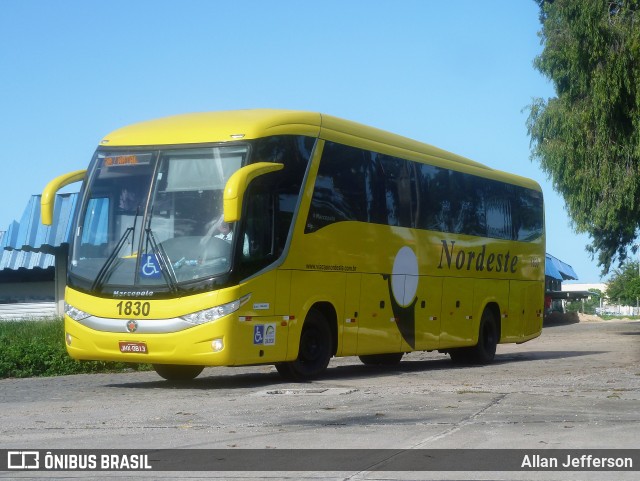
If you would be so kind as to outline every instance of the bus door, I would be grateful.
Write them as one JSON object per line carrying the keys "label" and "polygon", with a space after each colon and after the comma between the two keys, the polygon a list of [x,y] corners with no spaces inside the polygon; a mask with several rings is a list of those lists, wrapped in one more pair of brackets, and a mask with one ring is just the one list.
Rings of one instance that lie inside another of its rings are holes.
{"label": "bus door", "polygon": [[[440,348],[453,347],[460,346],[462,342],[471,344],[472,339],[478,334],[474,332],[473,308],[474,290],[475,279],[469,278],[446,277],[443,281],[441,334],[440,341]],[[476,321],[475,325],[479,325]]]}
{"label": "bus door", "polygon": [[544,306],[543,308],[544,298],[543,286],[541,282],[527,282],[527,285],[525,297],[525,309],[526,315],[524,321],[524,337],[531,336],[539,332],[542,328]]}
{"label": "bus door", "polygon": [[357,323],[358,329],[357,355],[400,352],[401,348],[401,335],[397,325],[390,297],[388,280],[381,274],[362,274],[361,281],[360,309]]}
{"label": "bus door", "polygon": [[543,287],[540,282],[532,281],[511,281],[510,284],[508,321],[503,328],[503,341],[514,342],[518,342],[523,337],[527,337],[539,332],[542,326],[543,300]]}
{"label": "bus door", "polygon": [[439,348],[441,325],[442,287],[443,283],[442,278],[425,276],[420,279],[418,291],[418,301],[415,307],[415,350],[430,350]]}
{"label": "bus door", "polygon": [[354,355],[358,352],[357,348],[358,344],[358,329],[359,325],[362,321],[362,316],[360,310],[361,282],[361,275],[357,273],[350,273],[346,275],[346,284],[344,310],[344,314],[341,320],[343,324],[342,329],[342,338],[340,355]]}
{"label": "bus door", "polygon": [[542,316],[544,305],[544,297],[542,283],[533,281],[511,281],[511,289],[509,295],[509,317],[515,317],[517,321],[516,325],[510,333],[509,339],[513,342],[517,342],[523,337],[529,337],[539,332],[542,327]]}

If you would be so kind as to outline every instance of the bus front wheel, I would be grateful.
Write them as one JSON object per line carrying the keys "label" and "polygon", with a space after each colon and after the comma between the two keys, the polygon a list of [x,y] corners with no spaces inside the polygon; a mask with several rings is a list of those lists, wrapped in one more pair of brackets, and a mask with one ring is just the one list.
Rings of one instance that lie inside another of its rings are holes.
{"label": "bus front wheel", "polygon": [[188,381],[193,379],[199,375],[203,370],[205,366],[182,365],[160,364],[153,364],[153,367],[157,374],[169,381]]}
{"label": "bus front wheel", "polygon": [[303,326],[300,341],[298,357],[295,361],[279,363],[275,366],[278,372],[285,378],[299,381],[310,380],[316,378],[325,371],[332,356],[332,336],[330,328],[324,316],[319,311],[313,310],[308,314]]}

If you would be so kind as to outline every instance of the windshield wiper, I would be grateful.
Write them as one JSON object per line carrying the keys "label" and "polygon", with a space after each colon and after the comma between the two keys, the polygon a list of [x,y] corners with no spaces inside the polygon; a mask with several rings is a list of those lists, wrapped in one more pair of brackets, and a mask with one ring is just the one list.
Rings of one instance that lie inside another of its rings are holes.
{"label": "windshield wiper", "polygon": [[[176,275],[172,265],[166,252],[161,244],[158,244],[151,228],[151,224],[153,217],[153,209],[151,209],[145,223],[146,223],[145,234],[146,232],[146,243],[145,252],[148,252],[148,246],[150,243],[159,265],[161,273],[164,278],[166,283],[172,292],[178,292],[178,284]],[[138,272],[136,272],[136,281],[138,278]]]}
{"label": "windshield wiper", "polygon": [[101,289],[105,281],[112,270],[111,268],[120,251],[125,244],[130,234],[134,232],[134,227],[128,227],[120,238],[116,246],[104,263],[98,273],[90,289],[94,291]]}

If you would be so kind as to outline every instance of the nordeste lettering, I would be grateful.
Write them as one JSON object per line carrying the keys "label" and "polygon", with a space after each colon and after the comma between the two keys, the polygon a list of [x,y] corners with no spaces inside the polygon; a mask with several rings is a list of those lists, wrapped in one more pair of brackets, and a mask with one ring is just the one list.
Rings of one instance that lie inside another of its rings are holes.
{"label": "nordeste lettering", "polygon": [[487,248],[485,244],[479,249],[456,249],[455,241],[440,240],[442,244],[441,253],[438,269],[446,268],[451,269],[462,270],[482,272],[486,270],[488,272],[494,272],[517,273],[518,256],[511,256],[510,251],[502,252],[491,252],[487,253]]}

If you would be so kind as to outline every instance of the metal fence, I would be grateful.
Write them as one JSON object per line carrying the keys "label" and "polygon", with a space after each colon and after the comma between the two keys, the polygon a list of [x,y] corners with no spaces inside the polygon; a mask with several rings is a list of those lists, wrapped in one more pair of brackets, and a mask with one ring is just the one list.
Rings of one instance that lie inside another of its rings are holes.
{"label": "metal fence", "polygon": [[50,319],[58,317],[56,314],[56,306],[54,301],[49,302],[25,303],[18,303],[0,304],[0,320],[30,320]]}
{"label": "metal fence", "polygon": [[607,305],[601,308],[596,308],[596,314],[600,315],[617,316],[640,316],[640,307],[629,306],[611,305]]}

